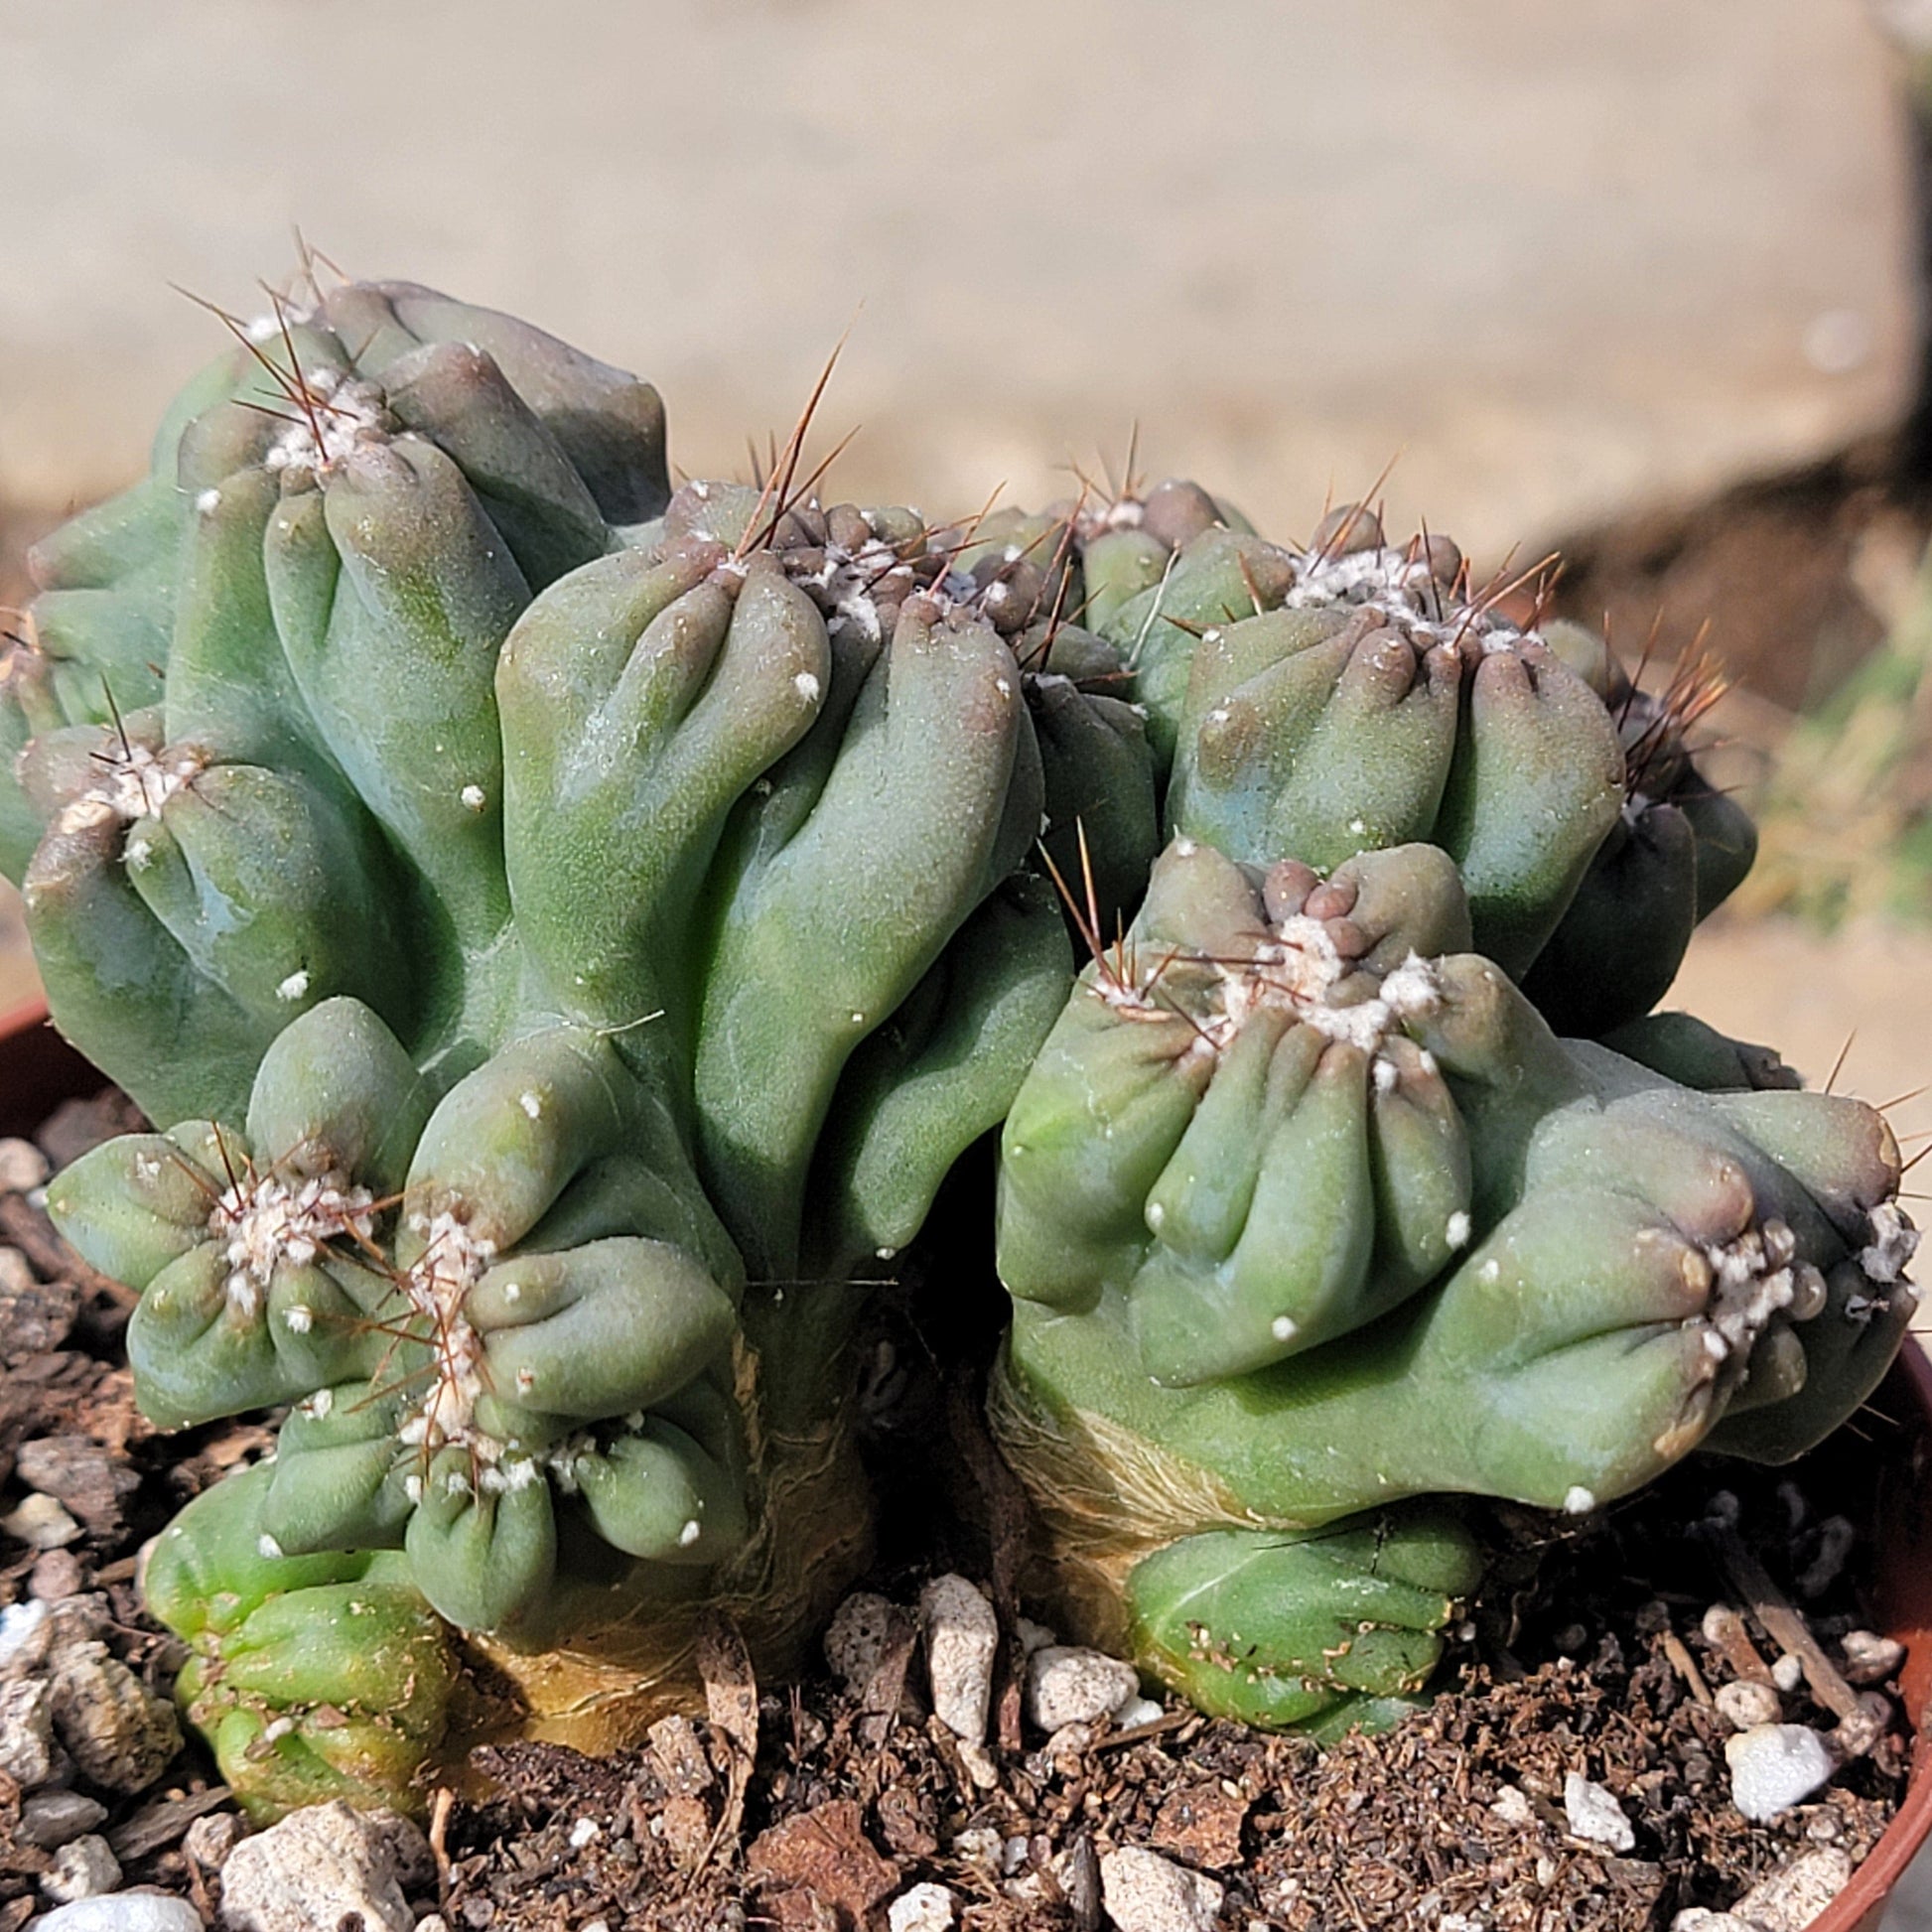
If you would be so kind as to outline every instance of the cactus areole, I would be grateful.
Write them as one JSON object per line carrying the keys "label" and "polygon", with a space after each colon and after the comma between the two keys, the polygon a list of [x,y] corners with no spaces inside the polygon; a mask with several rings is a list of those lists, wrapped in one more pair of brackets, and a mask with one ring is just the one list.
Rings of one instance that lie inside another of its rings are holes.
{"label": "cactus areole", "polygon": [[87,1260],[140,1295],[127,1337],[141,1407],[162,1428],[280,1408],[276,1452],[204,1493],[161,1536],[145,1574],[149,1604],[190,1646],[179,1695],[254,1812],[325,1799],[417,1804],[438,1768],[485,1735],[618,1745],[692,1698],[702,1619],[730,1615],[766,1670],[788,1670],[869,1556],[872,1519],[854,1444],[856,1322],[968,1146],[999,1130],[996,1262],[1014,1305],[988,1414],[1037,1516],[1038,1584],[1059,1621],[1216,1714],[1321,1733],[1392,1721],[1425,1686],[1480,1568],[1461,1498],[1587,1513],[1703,1448],[1773,1461],[1800,1454],[1864,1401],[1912,1310],[1897,1146],[1873,1109],[1801,1088],[1774,1056],[1656,1007],[1694,929],[1750,865],[1751,826],[1698,775],[1692,730],[1714,687],[1702,670],[1639,692],[1597,639],[1473,577],[1448,539],[1393,540],[1364,505],[1331,512],[1306,546],[1273,543],[1193,483],[936,527],[914,511],[822,501],[792,447],[768,480],[670,486],[657,392],[521,322],[403,283],[349,283],[273,309],[169,411],[146,479],[42,544],[27,628],[0,663],[0,866],[20,882],[55,1021],[155,1123],[88,1154],[49,1183],[49,1211]]}

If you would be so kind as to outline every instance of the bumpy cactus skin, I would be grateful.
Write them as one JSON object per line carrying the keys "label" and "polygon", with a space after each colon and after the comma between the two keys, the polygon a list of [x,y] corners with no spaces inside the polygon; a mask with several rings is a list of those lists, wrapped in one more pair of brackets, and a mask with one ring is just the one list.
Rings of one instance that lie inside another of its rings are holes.
{"label": "bumpy cactus skin", "polygon": [[271,1471],[260,1466],[230,1478],[197,1499],[161,1535],[148,1562],[144,1586],[150,1609],[191,1645],[177,1693],[192,1722],[210,1739],[221,1773],[250,1812],[264,1820],[304,1805],[343,1799],[367,1804],[371,1793],[388,1791],[413,1807],[427,1795],[420,1789],[460,1689],[459,1663],[447,1630],[417,1590],[404,1560],[376,1553],[278,1556],[260,1527],[259,1506]]}
{"label": "bumpy cactus skin", "polygon": [[[329,1590],[377,1579],[404,1650],[429,1628],[457,1663],[482,1655],[523,1703],[494,1728],[618,1742],[682,1696],[701,1608],[724,1602],[779,1669],[865,1554],[868,1517],[850,1447],[848,1341],[869,1274],[912,1237],[959,1152],[998,1122],[1063,999],[1072,964],[1059,904],[1025,869],[1049,794],[1118,793],[1105,845],[1119,893],[1135,891],[1155,834],[1153,776],[1134,712],[1086,686],[1120,671],[1112,647],[1064,627],[1023,545],[970,568],[916,517],[699,483],[667,501],[655,393],[520,325],[403,285],[349,285],[200,389],[171,440],[178,487],[142,486],[139,542],[103,524],[89,569],[170,616],[159,703],[103,726],[44,713],[22,751],[20,812],[42,828],[25,883],[56,1018],[167,1130],[105,1145],[57,1179],[50,1206],[78,1248],[142,1293],[129,1332],[139,1399],[166,1427],[292,1403],[272,1466],[182,1522],[177,1564],[245,1606],[217,1620],[167,1593],[165,1613],[208,1655],[185,1693],[258,1807],[356,1786],[371,1800],[475,1729],[463,1699],[429,1698],[391,1730],[310,1743],[304,1702],[332,1705],[331,1664],[281,1683],[263,1631],[338,1626]],[[163,512],[181,526],[172,570],[139,577]],[[26,651],[8,689],[50,691],[45,664]],[[248,382],[269,384],[285,420],[249,406]],[[269,1672],[236,1704],[239,1656]]]}
{"label": "bumpy cactus skin", "polygon": [[1514,973],[1526,968],[1550,935],[1617,813],[1621,759],[1605,705],[1544,642],[1468,597],[1460,557],[1445,539],[1392,549],[1369,511],[1341,510],[1298,559],[1278,606],[1207,625],[1193,650],[1168,807],[1170,830],[1212,843],[1242,862],[1266,864],[1287,855],[1325,870],[1357,852],[1425,839],[1448,850],[1463,873],[1477,948]]}
{"label": "bumpy cactus skin", "polygon": [[423,1058],[472,1064],[513,1014],[518,992],[502,859],[502,753],[491,684],[502,640],[537,589],[624,541],[618,526],[659,514],[667,498],[661,409],[654,390],[525,326],[404,284],[348,284],[298,316],[285,309],[187,390],[161,434],[150,480],[42,546],[34,564],[45,590],[0,681],[0,740],[24,748],[18,790],[2,779],[7,867],[22,883],[49,995],[63,1029],[157,1120],[240,1113],[254,1065],[280,1027],[322,999],[345,993],[372,1003]]}
{"label": "bumpy cactus skin", "polygon": [[1550,624],[1546,639],[1604,699],[1616,724],[1623,759],[1623,805],[1561,920],[1525,979],[1526,989],[1559,1032],[1596,1036],[1648,1014],[1673,981],[1695,928],[1742,883],[1756,852],[1756,833],[1746,812],[1701,773],[1687,744],[1687,730],[1723,694],[1723,681],[1708,666],[1692,665],[1656,696],[1637,689],[1598,638],[1572,622]]}
{"label": "bumpy cactus skin", "polygon": [[1400,1028],[1440,998],[1424,959],[1467,945],[1468,914],[1452,862],[1434,847],[1414,846],[1352,860],[1323,883],[1307,866],[1282,865],[1258,886],[1213,849],[1180,842],[1162,859],[1129,944],[1096,966],[1035,1062],[1005,1129],[1000,1229],[1002,1275],[1015,1295],[1064,1309],[1088,1310],[1110,1289],[1126,1297],[1146,1373],[1165,1385],[1189,1385],[1263,1367],[1372,1321],[1435,1278],[1469,1237],[1470,1154],[1455,1105],[1441,1076]]}
{"label": "bumpy cactus skin", "polygon": [[1144,1666],[1207,1713],[1271,1728],[1298,1726],[1335,1734],[1361,1725],[1378,1729],[1410,1709],[1440,1662],[1444,1631],[1479,1579],[1480,1561],[1468,1535],[1448,1510],[1425,1506],[1386,1512],[1336,1531],[1306,1533],[1213,1531],[1176,1540],[1141,1561],[1127,1576],[1128,1639]]}
{"label": "bumpy cactus skin", "polygon": [[[1269,1627],[1246,1598],[1299,1545],[1280,1536],[1335,1524],[1408,1497],[1458,1491],[1577,1511],[1630,1492],[1703,1443],[1774,1460],[1799,1453],[1863,1403],[1894,1352],[1914,1301],[1900,1274],[1915,1239],[1896,1207],[1899,1154],[1879,1114],[1848,1099],[1750,1084],[1734,1048],[1727,1079],[1716,1039],[1665,1029],[1666,1047],[1717,1072],[1699,1092],[1592,1042],[1562,1042],[1494,963],[1470,952],[1454,867],[1434,847],[1400,848],[1347,861],[1322,883],[1299,861],[1250,872],[1186,840],[1167,853],[1129,938],[1090,966],[1016,1102],[1003,1139],[998,1263],[1017,1307],[994,1422],[1050,1527],[1061,1566],[1102,1575],[1108,1587],[1068,1593],[1088,1629],[1128,1619],[1147,1667],[1218,1709],[1298,1723],[1358,1684],[1314,1670],[1295,1616]],[[1250,1684],[1202,1683],[1141,1600],[1176,1588],[1208,1631],[1187,1657],[1222,1658],[1238,1628]],[[1114,1496],[1112,1508],[1070,1509],[1067,1496]]]}

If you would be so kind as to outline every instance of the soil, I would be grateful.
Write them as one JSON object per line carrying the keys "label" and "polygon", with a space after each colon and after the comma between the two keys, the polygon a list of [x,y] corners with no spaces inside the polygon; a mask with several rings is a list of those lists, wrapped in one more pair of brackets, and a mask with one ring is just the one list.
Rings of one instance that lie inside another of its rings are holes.
{"label": "soil", "polygon": [[[1226,1886],[1226,1922],[1291,1927],[1663,1927],[1687,1905],[1721,1906],[1806,1853],[1832,1847],[1857,1862],[1876,1841],[1904,1794],[1909,1744],[1893,1696],[1886,1730],[1810,1802],[1753,1826],[1730,1805],[1715,1690],[1777,1659],[1781,1645],[1750,1608],[1765,1590],[1736,1568],[1738,1545],[1754,1553],[1824,1646],[1871,1620],[1859,1530],[1873,1511],[1872,1470],[1888,1459],[1847,1435],[1783,1476],[1707,1459],[1580,1525],[1502,1506],[1479,1515],[1492,1562],[1431,1706],[1385,1736],[1350,1738],[1327,1751],[1177,1709],[1126,1730],[1103,1724],[1043,1738],[1021,1721],[1016,1576],[1026,1527],[971,1404],[940,1385],[933,1336],[908,1320],[890,1305],[875,1341],[867,1404],[889,1522],[919,1526],[885,1542],[872,1586],[909,1606],[926,1577],[950,1567],[987,1581],[1012,1636],[996,1698],[996,1786],[977,1786],[951,1734],[927,1714],[911,1614],[868,1687],[753,1685],[746,1670],[713,1665],[708,1718],[660,1726],[650,1748],[600,1761],[535,1742],[478,1752],[472,1796],[439,1798],[414,1906],[460,1932],[682,1932],[753,1924],[881,1932],[888,1903],[915,1881],[947,1886],[968,1928],[1084,1928],[1099,1923],[1098,1859],[1115,1846],[1146,1847]],[[0,1271],[0,1473],[56,1496],[79,1527],[65,1547],[40,1552],[0,1541],[0,1601],[98,1592],[111,1616],[110,1647],[153,1685],[165,1688],[184,1653],[139,1607],[134,1553],[193,1494],[268,1448],[270,1429],[254,1420],[164,1439],[138,1416],[120,1346],[128,1299],[66,1250],[29,1193],[0,1191],[0,1241],[28,1263]],[[194,1820],[232,1807],[202,1748],[192,1742],[155,1787],[110,1804],[106,1833],[130,1883],[181,1892],[211,1917],[220,1881],[183,1847]],[[15,1932],[35,1910],[49,1855],[13,1838],[19,1796],[0,1781],[0,1932]],[[1574,1836],[1563,1803],[1571,1772],[1608,1787],[1635,1834],[1623,1854]],[[113,1094],[61,1108],[39,1138],[57,1165],[135,1120]],[[1801,1688],[1785,1698],[1784,1720],[1830,1728],[1837,1716]],[[1707,1609],[1730,1600],[1746,1614],[1720,1644],[1705,1634]],[[969,1330],[986,1311],[952,1299],[941,1326]],[[925,1509],[892,1511],[894,1494],[926,1496]],[[1864,1437],[1897,1426],[1868,1410]]]}

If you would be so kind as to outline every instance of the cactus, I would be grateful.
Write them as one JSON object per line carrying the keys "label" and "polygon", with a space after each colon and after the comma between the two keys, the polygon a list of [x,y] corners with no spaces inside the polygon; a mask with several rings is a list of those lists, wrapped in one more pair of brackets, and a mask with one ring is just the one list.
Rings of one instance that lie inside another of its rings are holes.
{"label": "cactus", "polygon": [[[164,1129],[106,1144],[56,1180],[50,1206],[77,1247],[141,1294],[128,1338],[139,1400],[163,1427],[289,1403],[272,1470],[182,1521],[171,1549],[198,1588],[235,1565],[236,1615],[202,1616],[173,1584],[155,1599],[204,1657],[185,1693],[258,1808],[305,1792],[404,1784],[483,1725],[466,1694],[407,1701],[346,1756],[310,1720],[333,1700],[263,1678],[236,1705],[237,1659],[373,1578],[410,1656],[432,1628],[460,1688],[477,1662],[519,1691],[522,1725],[561,1737],[624,1738],[690,1689],[689,1652],[705,1604],[727,1603],[772,1662],[792,1655],[866,1547],[866,1504],[851,1461],[848,1341],[870,1274],[912,1238],[961,1149],[997,1124],[1063,996],[1072,962],[1056,897],[1028,867],[1048,795],[1092,798],[1121,893],[1135,892],[1157,829],[1139,716],[1102,693],[1119,657],[1060,619],[1001,546],[982,570],[910,512],[821,506],[808,490],[697,483],[666,499],[655,394],[520,325],[398,285],[348,286],[282,330],[253,364],[289,405],[282,421],[223,390],[175,434],[186,510],[151,482],[140,500],[182,523],[179,558],[142,593],[172,618],[158,703],[77,725],[46,713],[21,752],[19,806],[40,832],[24,876],[54,1016]],[[385,1702],[358,1680],[334,1707]]]}
{"label": "cactus", "polygon": [[[1319,1672],[1307,1638],[1309,1531],[1350,1526],[1321,1564],[1356,1564],[1364,1590],[1402,1579],[1412,1539],[1437,1556],[1456,1543],[1439,1513],[1377,1514],[1407,1499],[1464,1493],[1578,1512],[1630,1492],[1703,1444],[1775,1460],[1798,1454],[1859,1407],[1891,1359],[1914,1302],[1901,1274],[1915,1237],[1897,1207],[1899,1153],[1880,1115],[1853,1100],[1746,1081],[1772,1069],[1686,1027],[1647,1029],[1652,1059],[1697,1062],[1706,1091],[1589,1041],[1562,1041],[1496,964],[1465,948],[1470,920],[1455,867],[1439,848],[1404,846],[1343,861],[1325,881],[1295,859],[1261,872],[1185,839],[1163,855],[1136,926],[1088,967],[1017,1099],[1004,1131],[997,1257],[1016,1314],[994,1410],[996,1428],[1047,1523],[1083,1628],[1136,1637],[1141,1664],[1213,1708],[1282,1723],[1390,1684]],[[1417,1669],[1453,1606],[1452,1566],[1428,1558],[1429,1605],[1394,1614],[1396,1675]],[[1177,1604],[1206,1629],[1189,1651],[1174,1647]]]}
{"label": "cactus", "polygon": [[415,1802],[440,1765],[484,1734],[620,1745],[690,1691],[700,1621],[721,1608],[781,1671],[864,1560],[870,1523],[853,1446],[851,1337],[873,1274],[914,1239],[958,1156],[1003,1121],[997,1259],[1016,1316],[991,1399],[997,1434],[1039,1509],[1069,1617],[1214,1713],[1316,1731],[1391,1720],[1422,1690],[1480,1566],[1460,1496],[1579,1510],[1629,1492],[1701,1445],[1772,1460],[1798,1453],[1865,1397],[1911,1308],[1896,1147],[1870,1109],[1797,1089],[1772,1055],[1654,1007],[1690,931],[1749,863],[1749,825],[1698,776],[1686,739],[1708,684],[1637,693],[1587,632],[1512,621],[1441,537],[1392,546],[1368,509],[1344,505],[1302,548],[1272,544],[1192,483],[935,528],[911,510],[823,503],[797,477],[803,422],[768,480],[667,486],[656,392],[514,321],[402,284],[346,284],[271,325],[190,387],[162,430],[149,479],[43,547],[41,601],[0,676],[0,860],[21,874],[55,1019],[155,1121],[56,1176],[49,1210],[88,1260],[140,1293],[127,1332],[138,1400],[164,1428],[286,1405],[275,1457],[200,1497],[162,1539],[148,1595],[192,1650],[181,1693],[243,1800],[262,1815],[319,1797]]}
{"label": "cactus", "polygon": [[1757,834],[1747,814],[1697,769],[1688,733],[1725,692],[1724,678],[1704,659],[1681,668],[1660,695],[1642,692],[1615,663],[1601,641],[1576,624],[1551,624],[1548,639],[1603,697],[1615,720],[1623,758],[1623,805],[1560,921],[1524,979],[1525,989],[1556,1028],[1567,1033],[1597,1035],[1646,1016],[1670,988],[1696,926],[1727,898],[1751,869]]}
{"label": "cactus", "polygon": [[343,993],[373,1004],[422,1056],[473,1062],[518,998],[502,860],[502,757],[491,685],[502,640],[537,589],[626,541],[667,499],[662,411],[654,390],[521,324],[406,284],[347,284],[299,314],[284,307],[187,390],[162,430],[149,480],[42,546],[33,563],[44,589],[0,685],[0,739],[23,748],[18,787],[5,780],[6,867],[22,883],[44,979],[64,1030],[157,1120],[238,1113],[254,1066],[280,1027],[320,1000]]}

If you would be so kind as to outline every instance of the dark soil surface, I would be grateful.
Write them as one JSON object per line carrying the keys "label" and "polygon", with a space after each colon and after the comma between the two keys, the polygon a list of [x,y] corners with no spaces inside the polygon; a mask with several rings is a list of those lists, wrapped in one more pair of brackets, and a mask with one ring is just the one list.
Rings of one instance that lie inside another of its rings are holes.
{"label": "dark soil surface", "polygon": [[[918,1540],[888,1541],[873,1586],[909,1606],[925,1577],[948,1567],[988,1580],[1014,1633],[995,1709],[996,1786],[977,1786],[949,1732],[928,1715],[912,1616],[865,1695],[829,1681],[756,1687],[742,1673],[710,1684],[710,1716],[659,1726],[650,1748],[600,1762],[538,1743],[479,1752],[472,1796],[439,1798],[416,1907],[465,1932],[689,1932],[754,1924],[881,1932],[889,1901],[919,1880],[946,1884],[967,1927],[1091,1928],[1099,1922],[1098,1860],[1114,1847],[1148,1848],[1226,1886],[1223,1922],[1292,1927],[1663,1927],[1686,1905],[1718,1906],[1819,1846],[1863,1858],[1903,1795],[1907,1751],[1901,1720],[1810,1801],[1758,1826],[1731,1807],[1715,1690],[1775,1663],[1783,1646],[1750,1607],[1762,1590],[1734,1568],[1738,1545],[1752,1551],[1825,1650],[1872,1617],[1856,1531],[1872,1510],[1872,1441],[1846,1438],[1783,1478],[1708,1460],[1580,1525],[1506,1508],[1482,1514],[1493,1562],[1433,1706],[1388,1734],[1317,1749],[1171,1708],[1160,1721],[1045,1739],[1022,1724],[1013,1589],[1024,1526],[970,1404],[941,1391],[924,1337],[888,1319],[869,1387],[888,1493],[952,1494],[953,1510],[911,1512]],[[9,1510],[29,1487],[58,1498],[78,1532],[51,1551],[0,1540],[0,1600],[102,1595],[114,1652],[160,1687],[178,1666],[181,1648],[143,1616],[134,1587],[135,1552],[193,1493],[267,1448],[269,1431],[251,1422],[162,1439],[138,1417],[119,1347],[126,1299],[65,1252],[30,1193],[0,1191],[0,1243],[26,1260],[0,1269],[0,1466]],[[182,1891],[211,1916],[220,1882],[183,1850],[188,1826],[228,1799],[193,1743],[155,1786],[129,1799],[101,1794],[126,1882]],[[26,1922],[49,1855],[12,1838],[20,1797],[0,1778],[0,1932]],[[1563,1802],[1571,1772],[1608,1787],[1636,1840],[1625,1854],[1574,1837]],[[57,1162],[131,1121],[112,1097],[62,1109],[40,1138]],[[1803,1687],[1784,1698],[1784,1720],[1829,1729],[1838,1716]],[[1709,1607],[1730,1602],[1744,1614],[1721,1645],[1705,1635]],[[1863,1437],[1881,1439],[1897,1425],[1868,1412]]]}

